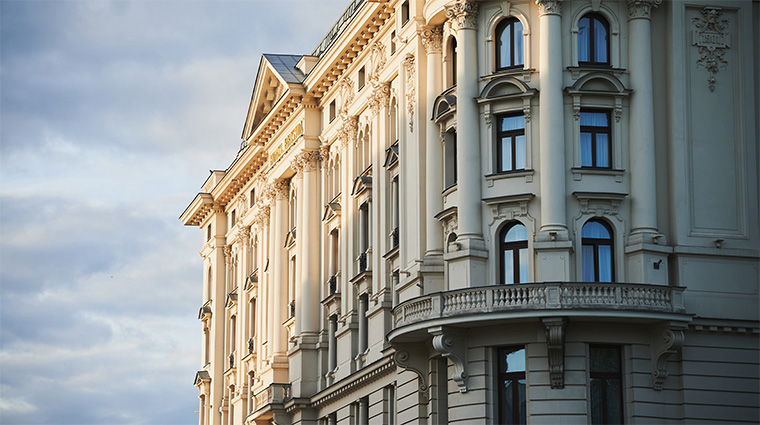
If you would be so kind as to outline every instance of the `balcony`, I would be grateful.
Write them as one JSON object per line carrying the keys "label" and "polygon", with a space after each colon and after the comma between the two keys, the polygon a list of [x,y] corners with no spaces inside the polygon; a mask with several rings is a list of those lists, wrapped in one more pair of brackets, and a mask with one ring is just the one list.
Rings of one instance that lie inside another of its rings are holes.
{"label": "balcony", "polygon": [[406,336],[425,331],[430,326],[453,325],[473,326],[480,322],[493,323],[497,321],[554,316],[578,317],[592,319],[624,318],[644,322],[649,321],[678,319],[686,316],[683,301],[683,292],[685,288],[655,285],[615,283],[601,283],[548,282],[540,283],[475,287],[428,294],[408,300],[393,309],[394,329],[388,336],[389,340],[402,341]]}
{"label": "balcony", "polygon": [[253,395],[252,402],[252,411],[246,419],[246,423],[251,423],[254,421],[268,422],[268,420],[279,413],[284,413],[284,403],[291,399],[290,388],[290,384],[273,383],[268,387]]}

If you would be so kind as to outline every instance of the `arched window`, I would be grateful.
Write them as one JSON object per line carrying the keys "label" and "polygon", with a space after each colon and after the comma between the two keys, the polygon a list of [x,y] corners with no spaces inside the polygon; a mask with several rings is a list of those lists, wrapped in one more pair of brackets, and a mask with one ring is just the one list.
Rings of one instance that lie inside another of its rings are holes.
{"label": "arched window", "polygon": [[519,223],[515,223],[504,227],[500,235],[500,245],[501,261],[500,280],[502,284],[524,283],[528,282],[528,251],[527,230],[523,224]]}
{"label": "arched window", "polygon": [[450,74],[449,79],[451,83],[450,86],[456,85],[457,81],[457,42],[455,37],[451,37],[448,50],[448,58],[450,63],[448,67],[449,73]]}
{"label": "arched window", "polygon": [[582,229],[582,279],[586,282],[614,282],[613,254],[613,244],[612,231],[608,224],[600,220],[592,219],[585,223]]}
{"label": "arched window", "polygon": [[524,64],[523,53],[523,27],[521,22],[515,18],[508,18],[501,21],[496,28],[496,69],[501,70],[521,66]]}
{"label": "arched window", "polygon": [[583,16],[578,23],[578,63],[582,65],[610,65],[609,50],[609,25],[607,20],[601,15],[597,13],[590,13]]}

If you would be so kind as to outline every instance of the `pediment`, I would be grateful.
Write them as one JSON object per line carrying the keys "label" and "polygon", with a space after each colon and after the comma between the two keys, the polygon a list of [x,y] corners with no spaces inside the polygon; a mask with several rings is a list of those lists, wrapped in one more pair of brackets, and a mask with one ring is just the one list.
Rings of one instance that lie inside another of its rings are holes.
{"label": "pediment", "polygon": [[242,139],[247,139],[275,106],[282,97],[297,87],[301,88],[305,75],[296,67],[302,57],[298,55],[278,55],[264,54],[261,59],[243,131]]}
{"label": "pediment", "polygon": [[202,370],[197,372],[194,381],[194,385],[197,386],[210,383],[211,379],[210,375],[208,371]]}
{"label": "pediment", "polygon": [[604,93],[620,95],[627,95],[631,90],[627,89],[619,79],[611,73],[605,72],[595,72],[585,75],[579,79],[570,87],[566,90],[571,94],[589,92]]}
{"label": "pediment", "polygon": [[491,99],[515,96],[533,95],[536,91],[520,79],[510,76],[504,76],[490,81],[484,88],[479,97],[480,101],[487,99]]}

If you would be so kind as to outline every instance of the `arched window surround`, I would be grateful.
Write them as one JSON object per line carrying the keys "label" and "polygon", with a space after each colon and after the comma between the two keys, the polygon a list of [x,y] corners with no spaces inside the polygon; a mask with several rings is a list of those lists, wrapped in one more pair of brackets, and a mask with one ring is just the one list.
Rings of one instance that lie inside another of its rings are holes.
{"label": "arched window surround", "polygon": [[612,238],[612,260],[613,282],[625,282],[625,257],[623,239],[627,223],[619,214],[620,206],[628,195],[624,193],[598,192],[573,192],[574,196],[578,202],[580,211],[573,221],[575,259],[574,264],[576,269],[575,274],[575,281],[583,281],[582,234],[583,225],[593,220],[606,224],[610,231]]}
{"label": "arched window surround", "polygon": [[497,38],[496,30],[500,23],[506,19],[516,19],[523,25],[523,65],[520,67],[515,67],[514,70],[527,70],[532,68],[532,57],[530,48],[531,44],[531,29],[529,21],[526,14],[519,8],[513,6],[505,10],[499,8],[491,17],[487,22],[486,33],[488,35],[485,40],[486,46],[485,51],[490,53],[486,58],[486,68],[491,72],[506,72],[513,71],[513,69],[505,69],[499,70],[496,60],[496,51],[497,47],[496,36]]}
{"label": "arched window surround", "polygon": [[621,56],[620,23],[615,12],[605,5],[601,3],[596,9],[589,4],[575,10],[571,16],[571,67],[579,67],[578,54],[579,56],[579,42],[578,38],[579,32],[579,22],[586,14],[595,13],[601,16],[607,20],[609,27],[609,66],[612,68],[622,68]]}
{"label": "arched window surround", "polygon": [[502,196],[483,199],[490,211],[489,236],[491,251],[495,255],[489,255],[489,281],[495,284],[501,284],[501,238],[503,229],[518,223],[524,226],[527,232],[527,247],[528,257],[527,261],[528,281],[520,283],[534,282],[536,278],[534,251],[534,237],[536,229],[536,220],[530,213],[530,204],[534,197],[531,193]]}

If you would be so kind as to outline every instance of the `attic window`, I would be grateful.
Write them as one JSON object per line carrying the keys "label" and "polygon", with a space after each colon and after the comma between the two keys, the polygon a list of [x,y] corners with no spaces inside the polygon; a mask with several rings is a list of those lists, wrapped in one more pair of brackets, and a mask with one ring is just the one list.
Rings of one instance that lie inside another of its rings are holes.
{"label": "attic window", "polygon": [[362,67],[358,72],[358,91],[360,91],[365,85],[365,67]]}
{"label": "attic window", "polygon": [[335,119],[336,115],[336,101],[334,100],[330,103],[329,108],[329,122],[331,122]]}
{"label": "attic window", "polygon": [[402,4],[401,9],[401,23],[402,27],[408,23],[409,19],[409,3],[410,2],[406,1]]}

